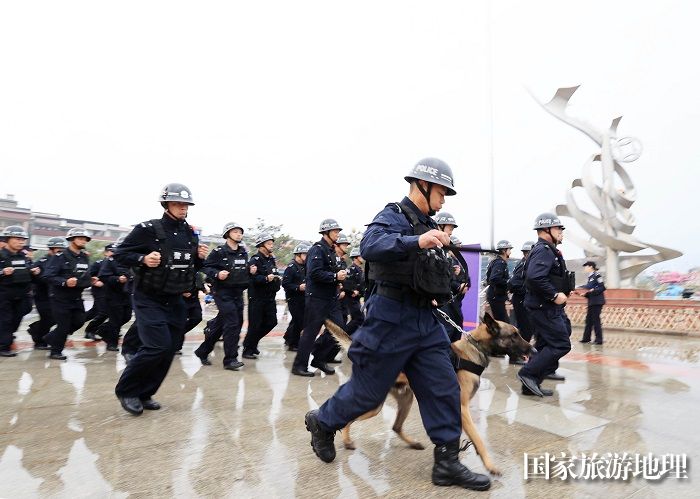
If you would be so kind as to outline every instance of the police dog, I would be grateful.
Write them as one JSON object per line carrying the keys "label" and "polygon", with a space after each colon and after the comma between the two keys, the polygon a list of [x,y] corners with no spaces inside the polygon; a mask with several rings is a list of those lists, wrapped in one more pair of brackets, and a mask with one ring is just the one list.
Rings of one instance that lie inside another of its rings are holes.
{"label": "police dog", "polygon": [[[472,419],[469,403],[480,387],[480,373],[488,366],[490,349],[497,348],[516,358],[525,358],[536,350],[521,337],[516,327],[494,319],[487,312],[483,319],[475,330],[463,334],[461,338],[451,344],[460,390],[462,428],[474,446],[486,469],[494,475],[501,475],[500,471],[493,463]],[[397,400],[397,414],[392,430],[413,449],[424,449],[423,445],[403,432],[403,425],[410,411],[414,396],[404,372],[400,373],[390,393]],[[330,320],[325,320],[326,327],[343,349],[347,352],[352,341],[345,331]],[[342,429],[342,439],[346,449],[355,449],[355,445],[350,436],[350,427],[353,422],[370,418],[378,414],[383,406],[383,402],[379,407],[364,414]]]}

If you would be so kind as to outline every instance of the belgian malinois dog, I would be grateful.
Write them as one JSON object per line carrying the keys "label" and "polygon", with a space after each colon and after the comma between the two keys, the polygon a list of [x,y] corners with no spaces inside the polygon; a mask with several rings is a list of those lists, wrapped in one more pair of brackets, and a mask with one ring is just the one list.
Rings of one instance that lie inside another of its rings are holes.
{"label": "belgian malinois dog", "polygon": [[[480,385],[480,375],[489,363],[489,354],[492,348],[498,348],[515,358],[525,358],[536,350],[520,336],[517,328],[507,323],[495,320],[487,312],[476,329],[463,334],[461,338],[451,344],[453,359],[460,388],[461,412],[462,428],[474,446],[487,470],[494,475],[500,475],[500,471],[493,463],[472,419],[469,404]],[[392,430],[413,449],[424,450],[423,445],[403,432],[403,424],[409,414],[413,401],[414,395],[404,373],[400,373],[390,393],[397,401],[397,414]],[[325,326],[346,352],[350,346],[352,339],[345,331],[330,320],[325,320]],[[370,418],[378,414],[383,407],[383,403],[375,409],[364,414],[348,424],[342,431],[342,439],[346,449],[355,449],[355,445],[350,436],[350,427],[353,422]],[[453,323],[451,327],[459,327]]]}

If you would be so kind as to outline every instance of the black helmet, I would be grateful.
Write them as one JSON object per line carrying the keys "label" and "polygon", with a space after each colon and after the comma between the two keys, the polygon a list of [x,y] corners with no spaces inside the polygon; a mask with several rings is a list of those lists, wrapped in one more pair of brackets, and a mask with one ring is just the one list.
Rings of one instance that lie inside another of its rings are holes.
{"label": "black helmet", "polygon": [[319,233],[322,234],[329,231],[337,229],[342,231],[342,229],[338,223],[335,219],[328,218],[323,220],[320,224],[319,229]]}
{"label": "black helmet", "polygon": [[262,245],[267,241],[273,241],[274,243],[274,237],[268,232],[262,232],[256,237],[255,241],[255,245],[256,247],[260,247]]}
{"label": "black helmet", "polygon": [[535,245],[535,242],[531,241],[526,241],[523,245],[521,249],[521,251],[531,251],[533,246]]}
{"label": "black helmet", "polygon": [[299,243],[298,243],[294,249],[293,252],[295,254],[309,253],[308,252],[311,246],[310,243],[306,242],[307,241],[303,241]]}
{"label": "black helmet", "polygon": [[234,222],[228,222],[224,227],[222,233],[222,238],[226,238],[228,234],[229,231],[235,228],[236,228],[240,229],[242,233],[244,232],[244,228],[240,225]]}
{"label": "black helmet", "polygon": [[513,247],[511,243],[507,240],[502,240],[497,243],[496,248],[498,250],[512,249]]}
{"label": "black helmet", "polygon": [[564,228],[564,226],[560,220],[558,216],[550,212],[546,212],[539,215],[535,220],[533,230],[539,230],[554,227],[559,227]]}
{"label": "black helmet", "polygon": [[439,212],[434,218],[436,224],[441,225],[453,225],[456,229],[458,226],[454,217],[450,213],[446,212]]}
{"label": "black helmet", "polygon": [[435,158],[425,158],[414,165],[410,172],[404,179],[409,183],[415,180],[423,180],[428,182],[446,187],[446,195],[451,196],[456,194],[454,187],[454,181],[451,168],[442,160]]}
{"label": "black helmet", "polygon": [[2,238],[7,238],[11,237],[13,238],[28,239],[29,237],[27,231],[21,226],[16,225],[12,225],[5,228],[2,233]]}
{"label": "black helmet", "polygon": [[190,205],[194,205],[194,203],[190,189],[183,184],[177,183],[169,183],[162,190],[158,200],[164,208],[166,202],[181,202]]}
{"label": "black helmet", "polygon": [[64,249],[68,246],[67,242],[65,238],[59,237],[51,237],[47,242],[47,246],[49,249],[56,248],[60,248]]}
{"label": "black helmet", "polygon": [[71,228],[68,232],[65,239],[69,241],[77,237],[85,237],[88,242],[92,240],[89,232],[85,229],[81,228]]}

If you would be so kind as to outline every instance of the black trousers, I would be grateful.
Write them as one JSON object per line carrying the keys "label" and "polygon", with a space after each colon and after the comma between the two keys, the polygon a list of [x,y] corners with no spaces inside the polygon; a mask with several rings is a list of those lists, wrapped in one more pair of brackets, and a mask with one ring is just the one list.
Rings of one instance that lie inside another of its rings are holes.
{"label": "black trousers", "polygon": [[0,351],[9,351],[13,342],[13,335],[18,329],[23,317],[31,311],[32,306],[29,294],[18,297],[8,296],[0,293]]}
{"label": "black trousers", "polygon": [[28,332],[36,345],[44,345],[43,336],[49,333],[50,329],[56,324],[52,313],[50,300],[48,298],[39,300],[35,299],[35,306],[39,315],[39,320],[31,323],[28,327]]}
{"label": "black trousers", "polygon": [[141,345],[142,344],[138,334],[137,322],[135,320],[129,328],[123,338],[122,343],[121,351],[122,355],[130,354],[133,355],[137,352]]}
{"label": "black trousers", "polygon": [[108,346],[117,346],[121,327],[131,319],[132,312],[132,308],[130,303],[122,297],[108,297],[107,302],[107,321],[100,326],[97,331]]}
{"label": "black trousers", "polygon": [[133,397],[138,397],[143,400],[148,399],[157,392],[169,370],[175,353],[175,348],[183,334],[186,320],[186,312],[182,296],[178,295],[166,296],[153,296],[137,290],[133,296],[133,306],[136,316],[137,329],[142,345],[124,370],[115,388],[115,392],[118,396]]}
{"label": "black trousers", "polygon": [[305,298],[302,296],[291,298],[288,302],[288,307],[292,318],[286,334],[286,341],[289,347],[294,348],[298,348],[299,342],[304,324]]}
{"label": "black trousers", "polygon": [[506,309],[506,298],[487,298],[492,314],[493,318],[497,320],[509,323],[508,315]]}
{"label": "black trousers", "polygon": [[96,333],[98,328],[107,320],[109,315],[105,289],[92,287],[91,291],[94,300],[92,308],[86,313],[86,321],[90,321],[85,330],[86,333]]}
{"label": "black trousers", "polygon": [[583,336],[582,341],[591,341],[591,335],[592,329],[595,333],[595,343],[603,343],[603,336],[601,320],[601,314],[603,305],[592,305],[588,304]]}
{"label": "black trousers", "polygon": [[524,304],[525,294],[513,294],[512,303],[515,314],[518,329],[520,334],[528,343],[532,337],[532,332],[528,316],[528,312]]}
{"label": "black trousers", "polygon": [[223,362],[224,365],[237,360],[238,356],[239,342],[243,319],[244,306],[242,292],[238,291],[234,292],[218,292],[213,296],[219,312],[209,329],[202,344],[194,352],[199,358],[205,358],[213,351],[217,341],[223,336],[224,357]]}
{"label": "black trousers", "polygon": [[523,367],[519,372],[537,379],[538,384],[542,382],[545,376],[554,372],[559,367],[559,359],[568,353],[572,349],[570,340],[571,328],[570,322],[563,309],[557,306],[549,306],[546,308],[528,309],[530,321],[536,338],[535,346],[538,351]]}
{"label": "black trousers", "polygon": [[335,357],[340,348],[328,332],[318,336],[325,319],[330,319],[340,326],[344,327],[341,309],[337,298],[319,298],[307,296],[305,300],[305,309],[304,326],[299,343],[298,351],[294,360],[293,369],[307,370],[310,356],[313,353],[315,359],[325,362]]}
{"label": "black trousers", "polygon": [[252,353],[257,349],[259,341],[271,331],[277,324],[277,311],[275,297],[269,298],[253,298],[249,299],[248,308],[248,330],[243,344],[245,353]]}
{"label": "black trousers", "polygon": [[82,327],[85,322],[86,315],[82,299],[68,301],[52,301],[52,310],[53,316],[56,322],[56,327],[49,333],[45,336],[46,342],[50,345],[52,354],[61,354],[64,348],[67,337]]}
{"label": "black trousers", "polygon": [[198,296],[196,297],[184,298],[186,313],[186,319],[184,331],[180,341],[176,346],[176,352],[181,351],[183,347],[185,338],[185,334],[195,328],[202,320],[202,313],[201,304]]}
{"label": "black trousers", "polygon": [[364,316],[361,310],[360,299],[359,297],[346,297],[345,300],[347,304],[347,309],[350,316],[350,319],[346,327],[346,332],[351,335],[363,324],[364,320]]}

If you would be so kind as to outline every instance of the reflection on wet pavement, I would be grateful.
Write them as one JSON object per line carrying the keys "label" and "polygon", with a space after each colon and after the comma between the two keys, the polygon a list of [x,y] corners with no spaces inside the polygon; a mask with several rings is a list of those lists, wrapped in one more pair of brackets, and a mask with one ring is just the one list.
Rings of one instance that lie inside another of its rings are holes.
{"label": "reflection on wet pavement", "polygon": [[[290,375],[292,355],[284,350],[280,337],[263,340],[260,360],[247,360],[242,372],[221,370],[221,347],[214,350],[212,367],[203,367],[192,353],[197,343],[186,342],[183,357],[177,357],[157,397],[164,409],[135,418],[122,411],[112,392],[123,363],[121,357],[88,344],[67,350],[68,362],[47,361],[45,352],[21,351],[17,358],[0,360],[0,497],[344,497],[465,497],[465,490],[435,488],[430,482],[432,451],[415,403],[404,429],[428,447],[424,452],[407,448],[390,430],[396,410],[391,399],[379,416],[352,426],[357,451],[345,450],[337,437],[338,458],[331,464],[321,463],[312,453],[303,423],[303,413],[322,404],[350,375],[350,364],[345,358],[334,376],[318,375],[311,380]],[[695,421],[700,399],[699,339],[609,332],[604,347],[574,343],[574,350],[562,360],[559,372],[567,377],[565,382],[544,382],[556,395],[542,399],[522,396],[513,365],[494,358],[471,405],[473,418],[503,476],[494,478],[492,490],[472,497],[635,497],[696,497],[691,481],[666,479],[660,483],[635,479],[627,482],[523,479],[523,454],[617,452],[665,454],[687,454],[691,463],[700,455]],[[471,448],[462,454],[463,462],[476,471],[485,472],[478,457]]]}

